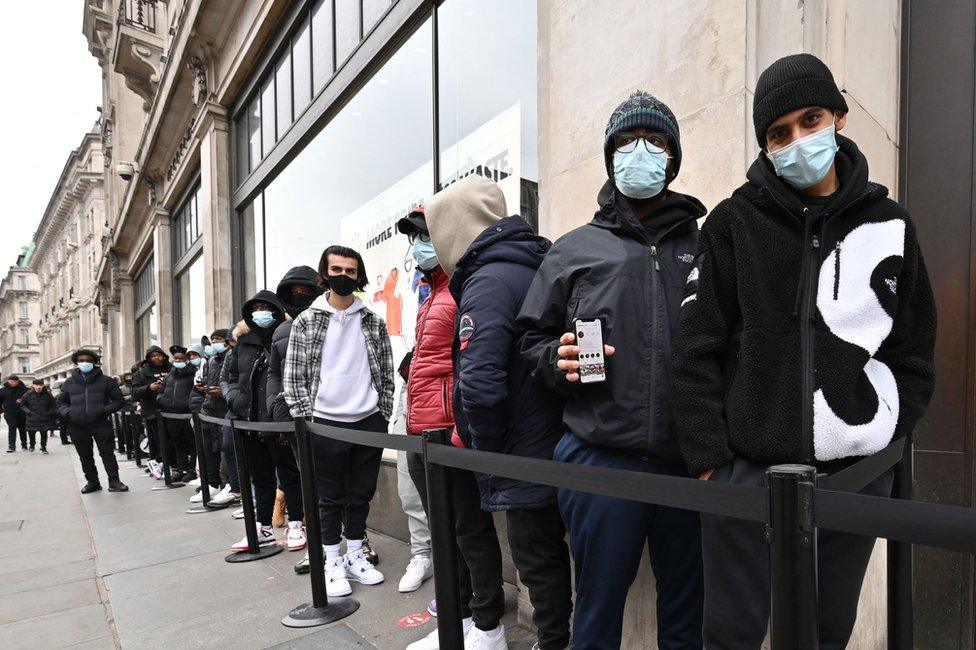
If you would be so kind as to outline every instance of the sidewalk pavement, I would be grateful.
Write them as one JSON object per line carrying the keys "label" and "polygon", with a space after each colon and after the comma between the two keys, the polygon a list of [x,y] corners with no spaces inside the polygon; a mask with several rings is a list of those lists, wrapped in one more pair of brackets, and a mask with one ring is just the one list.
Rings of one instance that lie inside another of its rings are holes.
{"label": "sidewalk pavement", "polygon": [[[308,576],[297,576],[292,569],[303,553],[286,551],[266,560],[234,564],[224,562],[229,547],[243,536],[243,522],[231,519],[230,509],[203,514],[185,514],[193,487],[153,492],[150,488],[163,483],[147,477],[132,461],[120,460],[122,481],[131,486],[128,493],[99,492],[80,496],[84,479],[73,447],[53,440],[48,457],[36,452],[0,453],[0,648],[312,648],[370,648],[398,650],[435,629],[436,619],[422,623],[427,602],[433,597],[433,580],[412,594],[398,594],[396,586],[409,559],[408,545],[372,531],[370,538],[387,581],[371,588],[353,582],[353,594],[362,607],[350,617],[328,627],[296,630],[283,627],[279,621],[293,607],[311,599]],[[531,648],[535,638],[515,623],[515,592],[507,585],[509,647],[515,650]]]}

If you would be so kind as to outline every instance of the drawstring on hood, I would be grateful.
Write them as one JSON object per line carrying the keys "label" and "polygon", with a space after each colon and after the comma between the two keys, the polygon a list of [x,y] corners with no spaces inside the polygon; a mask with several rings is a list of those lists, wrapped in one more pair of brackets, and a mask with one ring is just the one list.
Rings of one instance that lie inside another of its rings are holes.
{"label": "drawstring on hood", "polygon": [[483,177],[472,174],[434,195],[427,205],[425,211],[426,221],[437,257],[441,267],[448,276],[453,275],[459,261],[479,235],[508,215],[504,194],[497,184]]}
{"label": "drawstring on hood", "polygon": [[329,291],[317,297],[310,307],[312,309],[317,309],[329,313],[333,319],[340,323],[344,323],[351,315],[365,309],[365,306],[359,298],[355,298],[349,308],[345,310],[338,310],[328,302]]}

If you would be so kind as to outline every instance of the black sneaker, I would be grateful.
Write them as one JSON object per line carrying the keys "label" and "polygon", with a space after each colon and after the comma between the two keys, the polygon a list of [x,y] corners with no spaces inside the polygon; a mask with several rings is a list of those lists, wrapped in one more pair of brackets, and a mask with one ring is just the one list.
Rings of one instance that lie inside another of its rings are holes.
{"label": "black sneaker", "polygon": [[13,447],[9,447],[7,450],[7,453],[13,453],[17,450]]}
{"label": "black sneaker", "polygon": [[110,479],[108,491],[113,492],[124,492],[129,491],[129,487],[121,482],[119,479]]}
{"label": "black sneaker", "polygon": [[89,481],[81,490],[81,494],[86,494],[101,490],[102,488],[100,484],[101,483]]}
{"label": "black sneaker", "polygon": [[41,451],[41,453],[46,455],[50,453],[48,451],[46,448],[42,448]]}
{"label": "black sneaker", "polygon": [[379,559],[378,555],[372,549],[369,542],[368,538],[364,535],[362,547],[362,550],[367,561],[374,566],[378,565]]}
{"label": "black sneaker", "polygon": [[35,450],[35,446],[30,446],[29,448],[29,452],[34,452]]}
{"label": "black sneaker", "polygon": [[184,472],[180,478],[179,477],[179,482],[188,483],[193,480],[197,478],[196,472],[192,470],[187,470],[189,471]]}

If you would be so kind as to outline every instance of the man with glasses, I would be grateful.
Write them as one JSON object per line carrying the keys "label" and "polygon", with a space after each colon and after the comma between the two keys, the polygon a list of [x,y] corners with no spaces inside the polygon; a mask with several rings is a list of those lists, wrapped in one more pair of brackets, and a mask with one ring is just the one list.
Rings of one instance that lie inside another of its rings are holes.
{"label": "man with glasses", "polygon": [[[764,71],[757,82],[753,112],[755,132],[761,151],[747,173],[747,182],[716,207],[705,225],[683,305],[674,361],[675,421],[689,469],[704,480],[764,486],[767,465],[802,462],[830,475],[910,433],[929,402],[934,384],[935,304],[916,234],[908,213],[887,196],[887,189],[869,181],[868,161],[854,142],[837,134],[845,127],[848,107],[827,65],[808,53],[781,58]],[[766,633],[769,613],[769,556],[765,527],[760,523],[702,514],[706,593],[704,635],[708,648],[759,648]],[[846,648],[855,622],[861,585],[876,540],[822,529],[819,534],[819,648]],[[888,497],[893,482],[890,469],[866,487],[861,493]]]}
{"label": "man with glasses", "polygon": [[[637,91],[613,111],[605,132],[604,155],[609,179],[599,194],[600,207],[592,221],[559,239],[545,258],[522,306],[518,321],[523,333],[522,352],[534,368],[533,377],[566,397],[564,415],[565,434],[554,451],[554,459],[576,464],[688,477],[672,426],[669,373],[671,341],[698,237],[697,221],[706,211],[699,200],[666,189],[681,167],[679,127],[669,107],[645,92]],[[647,546],[657,582],[658,648],[701,648],[702,594],[701,548],[698,513],[562,489],[557,500],[569,532],[576,569],[576,602],[572,645],[588,648],[619,648],[626,597]],[[599,319],[602,324],[606,362],[606,381],[582,385],[574,325],[575,319]]]}

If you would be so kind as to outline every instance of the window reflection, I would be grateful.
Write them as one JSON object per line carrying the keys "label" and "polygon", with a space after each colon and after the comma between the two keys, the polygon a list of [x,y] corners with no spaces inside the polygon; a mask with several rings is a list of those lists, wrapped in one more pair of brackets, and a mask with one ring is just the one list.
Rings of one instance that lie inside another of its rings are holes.
{"label": "window reflection", "polygon": [[249,171],[253,169],[261,159],[261,123],[260,100],[259,96],[255,96],[248,108],[248,137],[250,162]]}
{"label": "window reflection", "polygon": [[268,155],[275,142],[275,108],[274,85],[274,77],[269,77],[262,86],[261,95],[261,127],[262,135],[261,139],[263,144],[262,155]]}
{"label": "window reflection", "polygon": [[311,100],[311,54],[309,22],[306,20],[293,41],[293,49],[294,113],[296,117],[307,107]]}
{"label": "window reflection", "polygon": [[292,122],[292,106],[291,57],[287,55],[278,62],[275,73],[276,119],[278,137],[284,134]]}
{"label": "window reflection", "polygon": [[206,333],[206,317],[203,256],[199,254],[187,269],[180,274],[177,280],[178,294],[178,309],[177,320],[179,324],[177,340],[185,345],[193,343]]}
{"label": "window reflection", "polygon": [[345,61],[360,41],[360,27],[359,0],[335,0],[335,24],[336,58],[338,66]]}

